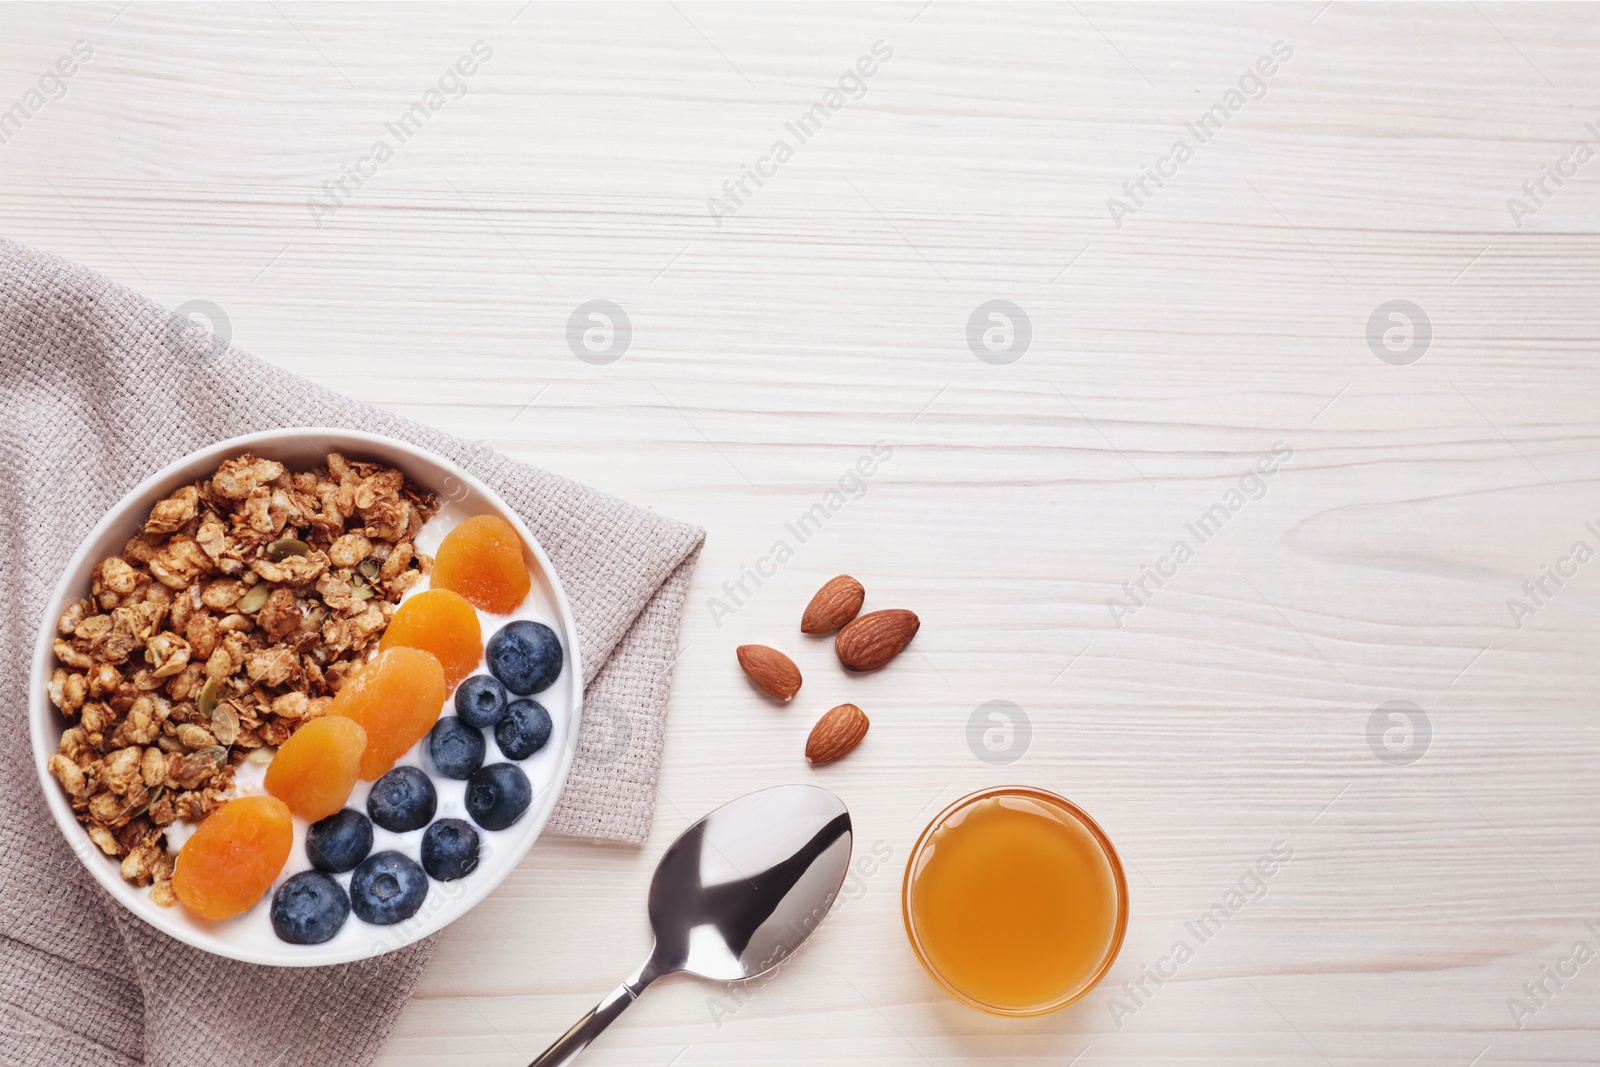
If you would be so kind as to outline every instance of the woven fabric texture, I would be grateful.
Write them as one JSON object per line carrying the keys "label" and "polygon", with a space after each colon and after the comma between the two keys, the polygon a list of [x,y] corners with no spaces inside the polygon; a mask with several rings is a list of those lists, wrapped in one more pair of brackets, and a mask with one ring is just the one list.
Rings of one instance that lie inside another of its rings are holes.
{"label": "woven fabric texture", "polygon": [[0,1062],[10,1067],[104,1065],[271,1067],[344,1067],[372,1062],[431,953],[428,941],[362,964],[312,969],[268,968],[224,960],[161,935],[114,903],[86,874],[49,815],[32,762],[27,721],[29,663],[46,601],[69,556],[100,516],[149,473],[196,449],[239,434],[285,426],[341,426],[398,437],[454,460],[497,491],[525,519],[552,559],[574,609],[586,675],[584,724],[571,774],[548,831],[572,836],[639,843],[648,833],[656,791],[668,693],[686,588],[704,532],[315,386],[224,345],[213,345],[165,310],[90,271],[0,238],[0,622],[6,669],[0,681],[0,937]]}

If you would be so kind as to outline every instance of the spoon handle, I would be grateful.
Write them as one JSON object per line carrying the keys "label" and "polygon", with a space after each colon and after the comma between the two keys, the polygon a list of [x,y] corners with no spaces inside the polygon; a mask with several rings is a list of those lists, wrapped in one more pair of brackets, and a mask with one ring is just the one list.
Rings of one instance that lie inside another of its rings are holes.
{"label": "spoon handle", "polygon": [[532,1062],[528,1067],[561,1067],[571,1062],[636,999],[649,980],[641,981],[637,975],[616,988],[543,1053]]}

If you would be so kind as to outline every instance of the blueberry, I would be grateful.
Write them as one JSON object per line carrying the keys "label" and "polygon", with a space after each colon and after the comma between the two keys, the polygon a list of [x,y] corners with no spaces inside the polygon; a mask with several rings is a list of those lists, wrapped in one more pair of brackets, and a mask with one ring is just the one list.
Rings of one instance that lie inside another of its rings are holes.
{"label": "blueberry", "polygon": [[480,728],[493,726],[505,712],[508,698],[504,686],[492,675],[475,675],[462,682],[455,692],[454,702],[457,715],[465,724]]}
{"label": "blueberry", "polygon": [[399,766],[386,773],[374,783],[367,801],[368,813],[375,825],[394,832],[406,832],[422,828],[430,822],[437,808],[437,796],[434,786],[426,773],[416,767]]}
{"label": "blueberry", "polygon": [[509,706],[506,715],[495,727],[495,738],[502,753],[510,760],[522,760],[543,748],[551,736],[552,724],[548,711],[539,703],[530,699],[513,701]]}
{"label": "blueberry", "polygon": [[478,825],[489,830],[501,830],[510,826],[518,820],[530,804],[532,793],[529,780],[520,768],[511,763],[499,763],[484,767],[473,775],[467,784],[466,803],[469,814]]}
{"label": "blueberry", "polygon": [[554,631],[544,624],[525,620],[510,622],[491,637],[487,646],[487,658],[490,669],[509,691],[518,695],[526,695],[543,691],[556,681],[563,666],[563,652]]}
{"label": "blueberry", "polygon": [[433,823],[424,833],[421,849],[422,864],[429,875],[440,881],[449,881],[462,878],[477,868],[479,860],[479,834],[468,822],[459,819],[447,818]]}
{"label": "blueberry", "polygon": [[351,905],[358,918],[371,924],[390,925],[403,921],[417,912],[429,892],[427,875],[415,861],[395,851],[384,851],[372,855],[356,869],[351,882]]}
{"label": "blueberry", "polygon": [[299,873],[286,880],[273,895],[270,911],[271,922],[278,937],[285,942],[302,945],[320,944],[334,937],[346,920],[351,910],[350,900],[341,886],[326,873],[314,870]]}
{"label": "blueberry", "polygon": [[443,776],[453,779],[467,779],[482,766],[487,745],[480,730],[464,723],[456,715],[438,719],[429,736],[429,751],[435,769]]}
{"label": "blueberry", "polygon": [[306,852],[314,867],[325,872],[340,873],[352,870],[370,853],[373,842],[373,829],[367,817],[357,810],[345,808],[312,824],[307,835]]}

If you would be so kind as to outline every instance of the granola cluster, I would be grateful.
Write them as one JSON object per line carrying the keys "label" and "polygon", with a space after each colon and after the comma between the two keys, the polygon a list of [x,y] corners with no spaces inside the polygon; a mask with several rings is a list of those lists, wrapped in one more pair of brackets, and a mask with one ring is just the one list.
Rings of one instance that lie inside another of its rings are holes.
{"label": "granola cluster", "polygon": [[233,784],[234,769],[256,752],[281,744],[303,722],[323,714],[345,678],[368,658],[405,592],[424,577],[432,562],[413,548],[418,531],[437,508],[437,499],[410,486],[401,471],[331,453],[325,466],[293,474],[280,463],[246,454],[224,462],[211,476],[181,488],[155,505],[136,537],[93,570],[91,596],[70,606],[59,620],[50,698],[70,722],[48,764],[97,847],[122,860],[121,877],[138,886],[153,884],[152,899],[170,906],[173,857],[166,851],[165,828],[176,819],[200,820],[221,804]]}

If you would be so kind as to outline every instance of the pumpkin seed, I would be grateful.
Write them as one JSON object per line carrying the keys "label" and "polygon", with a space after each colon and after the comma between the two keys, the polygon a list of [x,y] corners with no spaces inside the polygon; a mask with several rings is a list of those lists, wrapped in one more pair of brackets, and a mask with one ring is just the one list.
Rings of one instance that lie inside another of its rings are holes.
{"label": "pumpkin seed", "polygon": [[213,712],[216,707],[221,687],[221,680],[217,678],[210,678],[203,687],[197,699],[197,711],[202,718],[212,717]]}
{"label": "pumpkin seed", "polygon": [[375,595],[375,590],[359,575],[354,575],[352,579],[352,598],[360,600],[369,599]]}
{"label": "pumpkin seed", "polygon": [[309,546],[303,541],[296,538],[281,538],[268,544],[264,551],[268,559],[275,561],[281,561],[290,557],[302,557],[307,555],[310,550]]}
{"label": "pumpkin seed", "polygon": [[258,611],[266,602],[271,592],[271,584],[264,582],[259,582],[253,585],[241,596],[236,605],[238,611],[248,614]]}
{"label": "pumpkin seed", "polygon": [[231,704],[225,703],[216,706],[211,715],[212,734],[221,745],[230,745],[236,740],[239,730],[239,720],[237,714]]}
{"label": "pumpkin seed", "polygon": [[146,801],[131,811],[130,817],[137,817],[147,813],[151,807],[161,799],[165,791],[164,785],[157,785],[149,788]]}
{"label": "pumpkin seed", "polygon": [[375,581],[379,576],[381,565],[376,559],[368,558],[360,562],[357,569],[361,575],[370,581]]}
{"label": "pumpkin seed", "polygon": [[201,749],[193,753],[191,758],[209,760],[219,769],[227,764],[227,749],[219,745],[213,745]]}
{"label": "pumpkin seed", "polygon": [[261,764],[269,763],[275,754],[276,749],[269,746],[261,746],[251,751],[247,758],[250,763]]}

